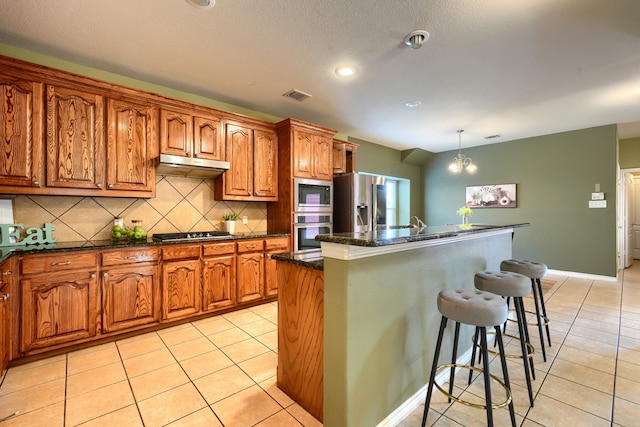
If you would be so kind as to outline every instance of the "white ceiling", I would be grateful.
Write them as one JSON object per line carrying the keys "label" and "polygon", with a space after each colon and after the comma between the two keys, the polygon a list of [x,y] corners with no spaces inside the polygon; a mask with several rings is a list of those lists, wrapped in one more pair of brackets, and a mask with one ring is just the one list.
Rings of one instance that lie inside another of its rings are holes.
{"label": "white ceiling", "polygon": [[[281,117],[293,117],[338,130],[342,134],[400,149],[419,148],[434,152],[457,149],[459,128],[465,129],[462,140],[465,147],[615,123],[627,123],[619,128],[621,138],[640,136],[640,13],[639,0],[403,0],[217,0],[215,7],[200,11],[183,0],[0,0],[0,42],[89,66],[200,95]],[[431,34],[424,47],[414,50],[403,44],[406,34],[421,28]],[[341,79],[333,72],[337,66],[350,63],[359,69],[356,76]],[[280,96],[293,88],[313,95],[300,103]],[[419,108],[407,109],[404,103],[415,100],[423,102]],[[484,140],[486,135],[501,134],[503,138]]]}

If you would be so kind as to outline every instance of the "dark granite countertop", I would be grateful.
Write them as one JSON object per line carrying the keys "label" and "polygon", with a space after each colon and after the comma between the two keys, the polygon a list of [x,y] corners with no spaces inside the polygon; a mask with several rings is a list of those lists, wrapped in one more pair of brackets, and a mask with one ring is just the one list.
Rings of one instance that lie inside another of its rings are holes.
{"label": "dark granite countertop", "polygon": [[290,235],[285,233],[264,233],[258,234],[248,233],[246,234],[236,234],[228,236],[212,238],[211,240],[202,240],[182,242],[161,242],[153,241],[151,236],[146,241],[112,240],[95,240],[72,242],[61,242],[53,244],[0,247],[0,262],[4,261],[14,254],[29,254],[51,252],[63,252],[78,251],[92,249],[110,249],[173,245],[178,244],[199,243],[215,243],[233,240],[273,237],[285,237]]}
{"label": "dark granite countertop", "polygon": [[280,261],[305,267],[318,270],[324,270],[324,258],[320,255],[310,257],[296,254],[289,252],[280,253],[274,254],[270,257],[276,261]]}
{"label": "dark granite countertop", "polygon": [[476,233],[481,233],[501,229],[525,227],[529,226],[529,223],[519,223],[517,224],[495,224],[491,225],[477,224],[454,224],[438,226],[416,227],[411,228],[407,227],[392,227],[364,233],[338,233],[318,235],[315,239],[322,242],[326,242],[357,246],[374,247],[393,245],[412,242],[438,239]]}

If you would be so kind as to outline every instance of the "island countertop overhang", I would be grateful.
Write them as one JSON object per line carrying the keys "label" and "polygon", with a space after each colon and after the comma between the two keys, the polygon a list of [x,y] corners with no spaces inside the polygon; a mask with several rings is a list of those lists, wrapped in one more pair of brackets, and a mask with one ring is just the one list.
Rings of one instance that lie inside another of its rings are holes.
{"label": "island countertop overhang", "polygon": [[485,237],[494,234],[512,233],[515,228],[526,227],[530,225],[529,223],[517,223],[515,224],[468,224],[450,225],[409,228],[390,228],[362,233],[343,233],[325,234],[316,236],[316,240],[320,241],[322,246],[322,256],[343,260],[354,259],[381,254],[407,250],[421,247],[438,245],[463,240]]}

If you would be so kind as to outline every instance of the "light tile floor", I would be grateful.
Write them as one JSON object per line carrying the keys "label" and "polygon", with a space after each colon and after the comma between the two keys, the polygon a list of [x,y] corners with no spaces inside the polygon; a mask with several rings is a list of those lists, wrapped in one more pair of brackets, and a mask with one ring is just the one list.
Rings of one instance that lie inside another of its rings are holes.
{"label": "light tile floor", "polygon": [[8,370],[0,387],[0,423],[1,427],[18,426],[212,426],[322,426],[319,422],[276,387],[277,351],[277,303],[273,302],[235,312],[209,318],[13,367]]}
{"label": "light tile floor", "polygon": [[[277,304],[269,303],[263,305],[77,351],[10,368],[0,386],[0,422],[1,426],[269,426],[321,426],[319,422],[276,388],[277,342]],[[617,283],[549,275],[546,298],[552,336],[552,347],[547,349],[547,363],[543,362],[536,328],[529,328],[536,351],[535,408],[529,408],[521,361],[509,360],[509,371],[512,382],[518,425],[525,427],[548,426],[640,426],[640,260],[633,267],[622,272]],[[485,426],[484,411],[458,404],[448,404],[445,397],[435,391],[427,424],[439,426]],[[468,397],[484,395],[481,378],[467,386],[463,375],[457,375],[454,393]],[[420,425],[424,407],[422,404],[399,425],[405,427]],[[510,425],[507,409],[496,410],[496,426]],[[500,373],[499,365],[492,362],[492,372]],[[524,304],[532,306],[529,298]]]}

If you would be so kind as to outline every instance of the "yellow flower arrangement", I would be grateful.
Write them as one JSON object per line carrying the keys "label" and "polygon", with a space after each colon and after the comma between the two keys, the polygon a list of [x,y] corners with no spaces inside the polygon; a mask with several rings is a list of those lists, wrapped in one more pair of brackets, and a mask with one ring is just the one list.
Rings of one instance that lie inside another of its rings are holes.
{"label": "yellow flower arrangement", "polygon": [[471,208],[466,206],[463,206],[457,210],[457,214],[465,218],[472,216],[473,212]]}

